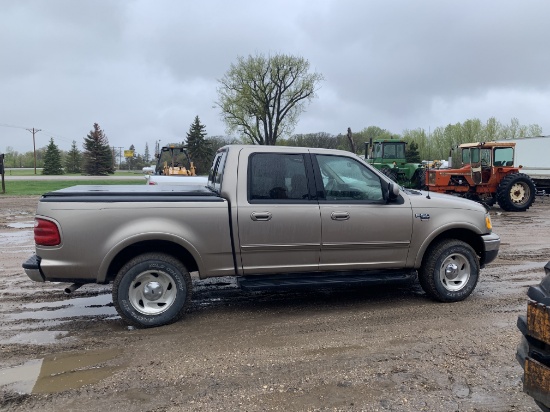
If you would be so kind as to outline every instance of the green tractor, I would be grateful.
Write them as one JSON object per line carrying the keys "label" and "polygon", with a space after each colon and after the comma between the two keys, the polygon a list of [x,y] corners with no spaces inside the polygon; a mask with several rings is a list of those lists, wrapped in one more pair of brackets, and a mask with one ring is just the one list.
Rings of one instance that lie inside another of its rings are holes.
{"label": "green tractor", "polygon": [[404,187],[422,189],[425,185],[425,171],[424,166],[420,163],[407,163],[405,155],[405,147],[407,143],[399,139],[380,139],[372,140],[371,138],[370,142],[365,143],[365,160],[390,178]]}

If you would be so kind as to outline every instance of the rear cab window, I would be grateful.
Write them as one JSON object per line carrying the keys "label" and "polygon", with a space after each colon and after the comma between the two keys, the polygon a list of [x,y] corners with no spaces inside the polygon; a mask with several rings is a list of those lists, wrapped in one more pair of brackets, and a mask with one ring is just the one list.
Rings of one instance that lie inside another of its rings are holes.
{"label": "rear cab window", "polygon": [[248,201],[251,203],[267,203],[280,202],[285,203],[308,202],[312,200],[312,196],[310,192],[310,180],[308,171],[307,173],[309,157],[304,154],[294,153],[254,153],[249,157],[248,176]]}
{"label": "rear cab window", "polygon": [[223,172],[227,155],[227,149],[223,148],[218,150],[213,160],[211,168],[209,172],[208,181],[208,187],[220,194],[223,177]]}

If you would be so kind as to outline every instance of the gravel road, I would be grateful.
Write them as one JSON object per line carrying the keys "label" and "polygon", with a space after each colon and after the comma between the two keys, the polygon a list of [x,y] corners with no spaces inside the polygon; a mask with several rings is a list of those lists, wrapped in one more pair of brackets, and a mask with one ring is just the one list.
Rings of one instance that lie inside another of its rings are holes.
{"label": "gravel road", "polygon": [[520,334],[515,325],[517,316],[526,310],[526,288],[541,281],[544,265],[550,258],[550,202],[537,201],[526,213],[503,212],[496,206],[491,212],[494,228],[503,241],[498,259],[482,271],[481,279],[474,293],[463,303],[443,304],[430,301],[415,283],[390,288],[328,289],[300,293],[287,291],[244,293],[230,280],[194,281],[193,304],[184,319],[176,324],[149,330],[133,330],[122,323],[112,305],[109,286],[87,285],[69,297],[63,294],[64,284],[40,284],[29,281],[20,265],[33,253],[32,220],[38,197],[1,197],[0,206],[0,410],[13,411],[118,411],[243,410],[325,411],[539,411],[532,399],[522,393],[521,369],[514,357]]}

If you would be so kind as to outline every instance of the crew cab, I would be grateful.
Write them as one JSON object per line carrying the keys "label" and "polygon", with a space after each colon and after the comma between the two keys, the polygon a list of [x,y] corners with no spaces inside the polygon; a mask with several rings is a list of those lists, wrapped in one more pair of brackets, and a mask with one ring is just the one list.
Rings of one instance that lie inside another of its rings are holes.
{"label": "crew cab", "polygon": [[351,284],[358,282],[390,282],[418,278],[422,287],[430,297],[443,302],[460,301],[469,296],[477,285],[480,269],[497,257],[501,238],[492,231],[490,216],[482,206],[472,201],[447,195],[404,189],[352,153],[334,150],[271,146],[230,145],[219,149],[215,155],[206,186],[77,186],[43,194],[35,218],[36,253],[22,265],[33,281],[71,282],[76,287],[86,283],[113,283],[113,302],[123,321],[139,327],[152,327],[174,322],[184,315],[191,296],[191,272],[197,272],[200,278],[236,276],[242,288],[248,289],[285,286]]}

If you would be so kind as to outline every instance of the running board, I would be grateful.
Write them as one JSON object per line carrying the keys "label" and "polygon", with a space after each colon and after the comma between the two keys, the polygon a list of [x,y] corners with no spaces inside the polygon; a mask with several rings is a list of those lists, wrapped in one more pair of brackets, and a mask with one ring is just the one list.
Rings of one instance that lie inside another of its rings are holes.
{"label": "running board", "polygon": [[238,285],[244,290],[262,290],[274,288],[284,288],[333,287],[366,284],[381,284],[402,283],[408,281],[416,280],[416,270],[404,271],[387,271],[339,272],[333,272],[297,273],[281,275],[261,275],[243,276],[237,278]]}

